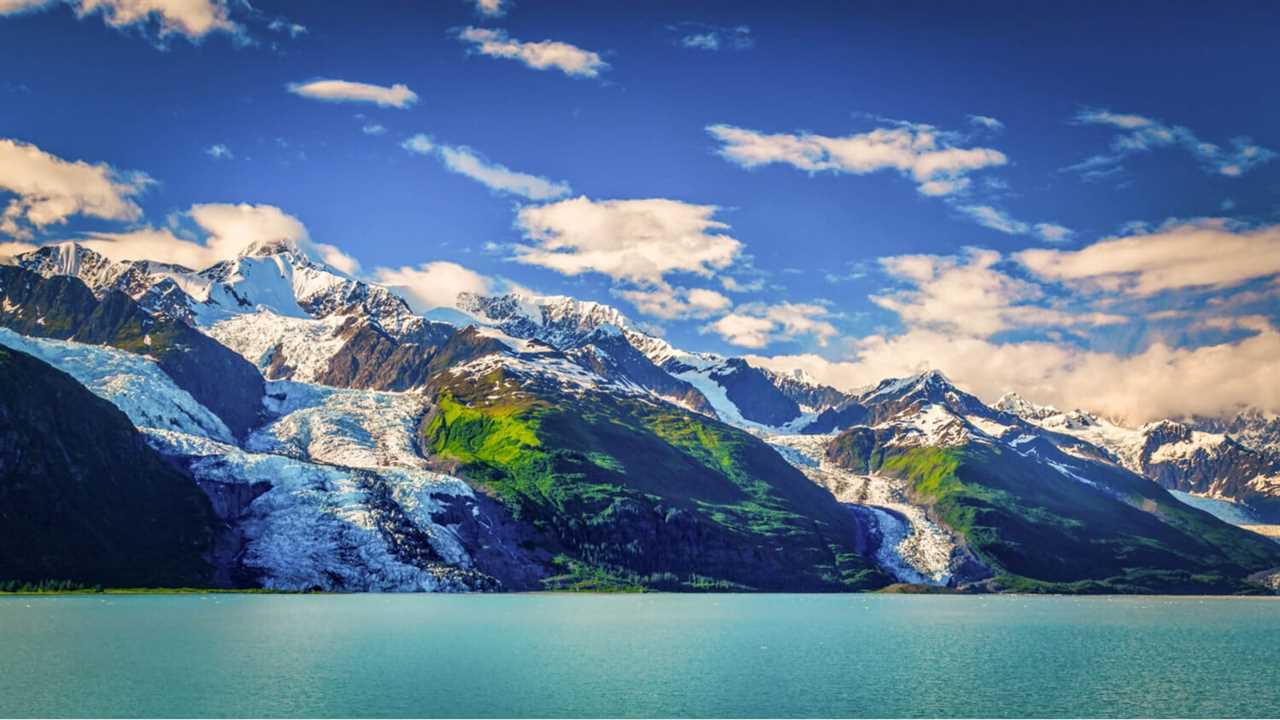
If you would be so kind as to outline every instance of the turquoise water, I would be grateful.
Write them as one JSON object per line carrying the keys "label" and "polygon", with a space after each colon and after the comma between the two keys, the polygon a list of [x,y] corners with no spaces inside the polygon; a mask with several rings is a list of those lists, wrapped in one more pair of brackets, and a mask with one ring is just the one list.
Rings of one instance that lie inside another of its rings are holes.
{"label": "turquoise water", "polygon": [[1280,716],[1280,600],[1228,599],[761,595],[253,596],[0,597],[0,716],[954,716]]}

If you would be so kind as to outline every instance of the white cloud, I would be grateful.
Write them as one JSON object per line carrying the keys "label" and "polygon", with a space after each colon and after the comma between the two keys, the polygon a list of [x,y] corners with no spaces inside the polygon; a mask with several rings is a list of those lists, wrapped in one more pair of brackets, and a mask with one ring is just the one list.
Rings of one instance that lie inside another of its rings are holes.
{"label": "white cloud", "polygon": [[1054,223],[1036,223],[1032,229],[1036,235],[1043,241],[1052,243],[1063,242],[1069,239],[1075,233],[1070,229]]}
{"label": "white cloud", "polygon": [[1000,253],[990,250],[970,248],[959,256],[907,255],[882,258],[879,262],[889,275],[906,285],[903,289],[871,296],[874,303],[897,314],[908,327],[925,329],[956,335],[984,337],[1013,328],[1116,324],[1125,321],[1123,317],[1098,313],[1067,313],[1047,305],[1044,291],[1036,284],[1011,276],[997,266],[1003,259]]}
{"label": "white cloud", "polygon": [[764,288],[764,280],[760,277],[747,281],[728,275],[721,275],[719,279],[722,287],[729,292],[741,293],[756,292]]}
{"label": "white cloud", "polygon": [[[194,42],[214,32],[225,32],[240,37],[245,30],[231,19],[228,4],[221,0],[66,0],[80,18],[97,13],[101,14],[105,23],[117,29],[154,23],[160,38],[178,34]],[[56,0],[0,0],[0,16],[20,14],[48,8],[56,4]]]}
{"label": "white cloud", "polygon": [[548,40],[536,42],[525,42],[510,38],[505,31],[485,28],[467,27],[458,32],[459,39],[472,45],[472,51],[492,57],[517,60],[532,68],[540,70],[555,68],[570,76],[587,77],[597,77],[601,71],[609,70],[609,65],[596,53],[563,42]]}
{"label": "white cloud", "polygon": [[6,265],[11,264],[14,257],[37,249],[39,246],[33,244],[22,242],[0,241],[0,265]]}
{"label": "white cloud", "polygon": [[1059,224],[1046,222],[1033,224],[1015,219],[1005,211],[986,205],[964,205],[956,208],[982,226],[1010,235],[1031,235],[1043,241],[1052,243],[1063,242],[1070,238],[1074,231]]}
{"label": "white cloud", "polygon": [[255,244],[279,242],[296,246],[303,252],[346,273],[354,273],[360,265],[354,259],[334,246],[312,242],[304,223],[275,206],[242,204],[197,204],[184,214],[196,228],[202,240],[190,240],[178,236],[168,229],[148,227],[122,233],[92,233],[79,242],[114,260],[148,260],[177,264],[196,269],[203,269],[221,261],[236,257]]}
{"label": "white cloud", "polygon": [[66,161],[33,145],[10,139],[0,139],[0,194],[8,193],[14,195],[0,215],[0,233],[19,238],[30,238],[35,230],[41,230],[47,226],[65,223],[72,216],[80,215],[109,220],[138,220],[142,212],[133,199],[154,182],[143,172],[119,172],[105,163],[93,164],[82,161]]}
{"label": "white cloud", "polygon": [[709,50],[718,50],[720,46],[719,36],[713,32],[706,32],[687,35],[681,38],[681,45],[687,48]]}
{"label": "white cloud", "polygon": [[1157,230],[1106,239],[1076,251],[1037,249],[1023,251],[1015,257],[1040,278],[1071,283],[1078,286],[1137,295],[1149,295],[1167,290],[1200,286],[1225,287],[1280,273],[1280,224],[1248,228],[1234,226],[1228,220],[1217,218],[1170,223]]}
{"label": "white cloud", "polygon": [[565,196],[572,191],[567,183],[553,181],[537,176],[513,171],[500,164],[486,162],[472,150],[464,146],[453,147],[441,145],[440,152],[445,166],[453,172],[466,176],[496,191],[510,193],[532,200],[541,201]]}
{"label": "white cloud", "polygon": [[33,12],[51,7],[57,0],[0,0],[0,16],[15,15]]}
{"label": "white cloud", "polygon": [[283,32],[288,34],[292,38],[296,38],[308,32],[308,27],[282,18],[277,18],[268,25],[268,29],[274,32]]}
{"label": "white cloud", "polygon": [[1126,355],[1084,350],[1066,344],[1043,342],[997,343],[985,339],[917,329],[895,337],[876,335],[855,341],[849,361],[833,362],[815,355],[749,357],[752,363],[778,370],[803,368],[820,381],[846,390],[932,368],[940,369],[954,381],[990,402],[1013,389],[1037,402],[1053,404],[1063,408],[1084,408],[1137,423],[1192,414],[1217,415],[1248,406],[1280,413],[1280,333],[1265,320],[1250,318],[1243,320],[1254,334],[1242,340],[1191,348],[1177,348],[1157,342],[1138,354]]}
{"label": "white cloud", "polygon": [[678,44],[684,48],[710,51],[727,50],[745,50],[754,47],[754,39],[748,26],[742,25],[729,27],[696,23],[684,23],[668,27],[669,29],[679,34]]}
{"label": "white cloud", "polygon": [[993,117],[982,115],[973,114],[968,116],[971,123],[992,130],[1002,130],[1005,126],[1003,122]]}
{"label": "white cloud", "polygon": [[827,171],[862,175],[884,170],[894,170],[915,180],[921,193],[934,196],[949,195],[963,190],[968,184],[967,174],[986,168],[1005,165],[1009,160],[1001,151],[988,148],[963,148],[955,146],[953,135],[927,125],[902,123],[896,126],[840,137],[831,137],[806,132],[770,134],[723,124],[707,126],[707,131],[722,143],[719,154],[746,169],[774,163],[783,163],[811,173]]}
{"label": "white cloud", "polygon": [[1030,227],[1027,223],[1015,220],[1005,212],[990,206],[961,206],[957,208],[982,226],[1007,234],[1020,235],[1029,232]]}
{"label": "white cloud", "polygon": [[469,0],[474,5],[476,10],[480,15],[493,18],[502,17],[506,15],[512,3],[510,0]]}
{"label": "white cloud", "polygon": [[442,307],[451,308],[455,306],[458,294],[462,292],[481,294],[490,294],[493,288],[493,282],[484,276],[453,262],[438,261],[420,265],[416,267],[380,268],[375,271],[377,281],[400,292],[416,312],[425,312]]}
{"label": "white cloud", "polygon": [[701,332],[713,332],[730,344],[753,349],[760,349],[774,342],[791,340],[810,335],[821,346],[825,346],[838,333],[833,325],[825,319],[830,313],[823,305],[784,302],[779,304],[751,303],[740,306],[731,313],[703,327]]}
{"label": "white cloud", "polygon": [[726,311],[732,306],[732,300],[720,293],[711,289],[674,287],[664,284],[655,287],[639,289],[615,290],[616,295],[629,301],[643,314],[668,320],[695,318],[701,319],[717,315]]}
{"label": "white cloud", "polygon": [[197,39],[216,31],[238,34],[242,32],[242,28],[230,19],[228,5],[217,0],[78,0],[77,14],[82,17],[100,11],[108,25],[119,28],[155,21],[158,25],[160,37],[175,33],[183,35],[190,39]]}
{"label": "white cloud", "polygon": [[572,191],[567,183],[554,181],[538,176],[514,171],[500,164],[489,162],[473,149],[465,146],[452,146],[434,143],[427,135],[419,133],[401,143],[401,147],[412,154],[423,155],[437,154],[446,169],[474,180],[497,192],[504,192],[537,201],[549,200],[565,196]]}
{"label": "white cloud", "polygon": [[696,205],[668,199],[615,200],[593,201],[584,196],[550,204],[521,208],[515,223],[531,243],[516,246],[515,261],[549,268],[567,275],[597,272],[618,280],[644,285],[661,285],[668,273],[686,272],[705,276],[731,265],[741,250],[743,244],[724,232],[729,226],[712,218],[719,208],[707,205]]}
{"label": "white cloud", "polygon": [[435,144],[428,135],[418,133],[401,143],[401,147],[407,151],[415,154],[424,155],[429,155],[435,148]]}
{"label": "white cloud", "polygon": [[1187,127],[1176,125],[1170,125],[1159,120],[1136,114],[1117,114],[1104,109],[1086,108],[1077,113],[1074,122],[1084,125],[1104,125],[1124,131],[1112,139],[1110,155],[1098,154],[1064,169],[1080,173],[1082,178],[1089,180],[1098,179],[1120,171],[1119,164],[1124,157],[1163,147],[1180,146],[1199,160],[1210,172],[1229,177],[1237,177],[1276,157],[1275,151],[1259,146],[1244,136],[1231,139],[1231,149],[1224,149],[1219,145],[1201,140]]}
{"label": "white cloud", "polygon": [[329,102],[356,102],[371,103],[381,107],[389,107],[404,109],[417,103],[418,96],[404,84],[397,84],[387,87],[371,84],[332,79],[317,79],[304,83],[291,83],[286,86],[289,92],[304,97]]}
{"label": "white cloud", "polygon": [[218,143],[206,148],[205,153],[215,160],[222,159],[234,159],[234,154],[227,145]]}
{"label": "white cloud", "polygon": [[380,124],[374,123],[368,123],[362,126],[361,130],[365,135],[379,136],[386,133],[386,128]]}

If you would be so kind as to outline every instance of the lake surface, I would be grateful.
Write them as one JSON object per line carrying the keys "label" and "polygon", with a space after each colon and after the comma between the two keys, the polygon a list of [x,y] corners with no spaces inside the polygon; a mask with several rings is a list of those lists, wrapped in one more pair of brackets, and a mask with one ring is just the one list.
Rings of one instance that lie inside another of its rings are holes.
{"label": "lake surface", "polygon": [[0,597],[0,716],[995,716],[1280,716],[1280,601],[1268,599],[1075,598],[1003,596],[741,595],[492,595],[488,596],[368,595],[304,596],[209,595]]}

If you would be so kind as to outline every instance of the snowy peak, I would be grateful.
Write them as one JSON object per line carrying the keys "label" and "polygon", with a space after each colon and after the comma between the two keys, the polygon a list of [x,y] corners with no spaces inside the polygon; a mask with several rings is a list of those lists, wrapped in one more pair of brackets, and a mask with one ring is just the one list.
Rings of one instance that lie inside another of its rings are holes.
{"label": "snowy peak", "polygon": [[976,415],[985,417],[1000,415],[975,397],[961,390],[949,381],[944,374],[936,370],[930,370],[914,376],[884,380],[873,388],[855,398],[856,402],[866,407],[873,422],[884,422],[902,414],[918,412],[935,404],[958,416]]}
{"label": "snowy peak", "polygon": [[1056,407],[1049,405],[1041,405],[1030,402],[1015,392],[1007,392],[993,405],[995,409],[1012,414],[1027,420],[1041,420],[1061,413]]}
{"label": "snowy peak", "polygon": [[286,317],[323,318],[333,315],[364,315],[395,334],[419,324],[405,301],[388,289],[357,280],[309,257],[294,240],[280,239],[253,243],[234,258],[217,263],[199,272],[177,265],[143,261],[114,262],[99,253],[73,242],[47,246],[16,257],[17,265],[43,276],[68,275],[81,279],[99,298],[109,290],[120,290],[151,312],[205,326],[232,315],[266,309]]}
{"label": "snowy peak", "polygon": [[597,330],[611,328],[618,333],[635,333],[628,318],[615,308],[601,303],[578,300],[562,296],[541,297],[515,293],[498,296],[485,296],[469,293],[460,293],[457,307],[484,322],[494,324],[504,332],[515,337],[539,340],[560,349],[578,346],[587,341]]}
{"label": "snowy peak", "polygon": [[42,247],[16,257],[16,262],[18,266],[45,277],[52,277],[62,275],[76,277],[82,281],[97,295],[111,288],[114,282],[127,270],[127,266],[115,263],[99,253],[75,242],[66,242]]}

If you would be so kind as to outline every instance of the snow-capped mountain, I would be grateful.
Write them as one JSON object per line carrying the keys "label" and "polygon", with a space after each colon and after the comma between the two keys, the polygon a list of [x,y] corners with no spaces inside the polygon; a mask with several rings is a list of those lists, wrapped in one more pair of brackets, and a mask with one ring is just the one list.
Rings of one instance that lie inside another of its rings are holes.
{"label": "snow-capped mountain", "polygon": [[124,293],[152,312],[177,317],[198,325],[210,325],[237,314],[266,310],[285,317],[320,319],[335,315],[358,315],[373,320],[389,330],[398,330],[413,316],[406,302],[388,289],[352,278],[308,256],[296,243],[282,241],[252,244],[235,257],[198,271],[177,265],[140,261],[113,261],[75,241],[46,246],[16,257],[16,265],[45,277],[70,276],[80,279],[99,297],[114,289]]}
{"label": "snow-capped mountain", "polygon": [[609,355],[615,363],[599,363],[597,370],[611,370],[683,406],[716,416],[738,426],[761,428],[801,427],[818,413],[846,399],[843,392],[818,384],[803,374],[784,375],[752,366],[740,358],[728,358],[710,353],[691,353],[676,348],[666,341],[641,330],[616,309],[606,305],[563,297],[537,297],[515,293],[502,296],[488,297],[465,294],[459,298],[459,307],[483,322],[490,323],[513,337],[538,340],[568,352],[590,347]]}
{"label": "snow-capped mountain", "polygon": [[[1001,398],[996,407],[1018,415],[1046,430],[1088,442],[1125,467],[1172,490],[1243,505],[1252,510],[1259,520],[1280,520],[1280,456],[1247,446],[1224,432],[1206,432],[1186,422],[1162,419],[1133,429],[1081,410],[1062,412],[1050,406],[1036,405],[1011,392]],[[1217,426],[1225,430],[1229,423],[1223,422]]]}
{"label": "snow-capped mountain", "polygon": [[0,342],[62,369],[125,412],[149,442],[203,490],[223,526],[211,551],[219,583],[289,588],[447,590],[581,586],[824,590],[873,588],[891,580],[968,588],[1217,592],[1238,588],[1247,574],[1280,565],[1280,547],[1191,509],[1127,468],[1216,474],[1245,462],[1238,451],[1209,457],[1204,431],[1163,425],[1130,432],[1082,413],[1060,413],[1010,396],[991,408],[935,371],[885,381],[852,394],[823,386],[804,375],[769,372],[737,358],[682,350],[640,328],[611,306],[564,297],[462,296],[455,324],[419,317],[390,289],[345,276],[286,243],[265,243],[202,271],[150,263],[113,263],[78,245],[43,248],[0,272]]}
{"label": "snow-capped mountain", "polygon": [[[886,380],[854,397],[848,406],[859,408],[861,421],[832,437],[774,436],[770,441],[808,460],[808,474],[842,499],[868,508],[879,534],[878,557],[900,580],[1004,588],[1051,589],[1141,587],[1152,580],[1098,547],[1131,545],[1155,575],[1179,572],[1185,561],[1181,549],[1189,542],[1200,543],[1222,521],[1187,506],[1162,488],[1115,463],[1105,449],[1021,418],[1008,409],[1019,409],[1042,422],[1056,415],[1009,397],[998,409],[952,385],[941,373],[933,371],[906,378]],[[1269,552],[1263,537],[1235,529],[1233,538],[1249,549],[1230,562],[1247,562],[1252,553]],[[1170,574],[1164,582],[1182,583]]]}

